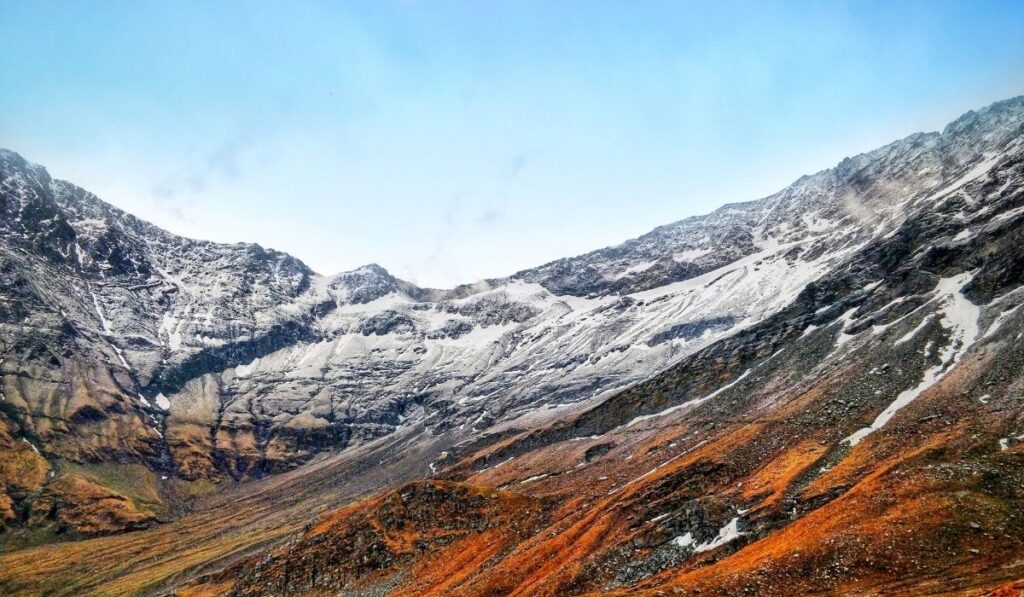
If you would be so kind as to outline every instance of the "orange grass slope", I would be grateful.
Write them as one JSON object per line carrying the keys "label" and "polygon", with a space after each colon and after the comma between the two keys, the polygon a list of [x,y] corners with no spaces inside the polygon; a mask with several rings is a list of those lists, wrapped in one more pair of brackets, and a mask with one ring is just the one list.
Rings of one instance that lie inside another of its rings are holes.
{"label": "orange grass slope", "polygon": [[224,591],[237,595],[288,594],[292,593],[329,594],[339,591],[378,593],[401,586],[412,595],[443,594],[460,584],[463,579],[495,559],[506,546],[514,545],[537,530],[544,508],[537,500],[489,488],[441,481],[421,481],[356,504],[322,518],[299,537],[262,554],[241,561],[191,587],[181,588],[180,595],[199,595]]}
{"label": "orange grass slope", "polygon": [[420,476],[425,466],[442,448],[413,429],[407,434],[388,438],[314,462],[296,470],[203,498],[188,515],[153,528],[136,532],[0,552],[0,595],[91,595],[118,596],[163,594],[209,569],[216,570],[267,545],[300,531],[311,519],[380,488],[390,487]]}

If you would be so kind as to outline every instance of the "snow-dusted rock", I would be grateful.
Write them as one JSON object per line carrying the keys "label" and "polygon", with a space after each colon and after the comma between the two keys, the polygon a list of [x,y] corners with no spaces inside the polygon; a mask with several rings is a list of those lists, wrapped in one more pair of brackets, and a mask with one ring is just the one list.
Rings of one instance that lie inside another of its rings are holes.
{"label": "snow-dusted rock", "polygon": [[[648,378],[701,349],[771,318],[823,275],[842,270],[856,254],[899,232],[906,221],[943,215],[929,232],[947,243],[963,243],[1022,214],[993,206],[1019,200],[1020,179],[1010,165],[1021,158],[1024,99],[1018,97],[963,116],[940,133],[917,134],[799,180],[772,196],[664,226],[624,244],[453,290],[420,289],[373,265],[333,276],[320,276],[293,257],[251,244],[224,245],[182,238],[145,223],[7,151],[0,151],[0,367],[4,383],[0,414],[46,455],[78,459],[119,458],[189,478],[227,474],[243,478],[291,468],[320,451],[338,449],[417,424],[470,437],[484,429],[538,421]],[[842,325],[852,339],[857,333],[855,317]]]}

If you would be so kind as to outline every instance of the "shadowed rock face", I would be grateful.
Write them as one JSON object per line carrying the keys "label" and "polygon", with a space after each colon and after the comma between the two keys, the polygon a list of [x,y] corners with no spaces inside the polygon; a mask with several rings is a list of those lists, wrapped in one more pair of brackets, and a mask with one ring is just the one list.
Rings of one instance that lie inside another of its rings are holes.
{"label": "shadowed rock face", "polygon": [[[808,352],[783,379],[798,386],[800,373],[833,363],[864,338],[920,325],[912,340],[929,338],[929,352],[907,340],[893,354],[905,362],[883,387],[859,383],[877,394],[832,400],[817,414],[824,428],[856,434],[923,379],[939,375],[982,334],[964,323],[964,309],[981,308],[978,326],[1014,321],[1015,290],[1020,283],[1021,133],[1024,103],[1019,97],[966,115],[939,133],[915,135],[800,180],[773,196],[672,224],[621,245],[449,292],[416,288],[374,265],[331,277],[319,276],[290,256],[253,245],[222,245],[177,237],[130,216],[7,151],[0,151],[0,317],[1,422],[10,441],[0,442],[0,455],[33,472],[23,481],[5,471],[0,488],[0,516],[9,530],[45,526],[69,534],[98,534],[148,525],[191,493],[181,483],[252,479],[293,470],[320,453],[355,448],[419,426],[454,446],[434,467],[452,464],[461,476],[480,475],[506,460],[571,441],[592,449],[582,438],[634,430],[684,402],[707,398],[707,409],[753,382],[783,384],[765,377],[779,350],[803,345]],[[726,526],[720,516],[739,510],[692,495],[694,518]],[[625,442],[613,438],[581,460],[585,469],[612,459]],[[619,570],[621,584],[644,578],[643,569]],[[60,505],[44,526],[36,515],[49,505]],[[691,533],[696,546],[715,540],[699,529]],[[86,513],[85,502],[104,505],[101,511]]]}

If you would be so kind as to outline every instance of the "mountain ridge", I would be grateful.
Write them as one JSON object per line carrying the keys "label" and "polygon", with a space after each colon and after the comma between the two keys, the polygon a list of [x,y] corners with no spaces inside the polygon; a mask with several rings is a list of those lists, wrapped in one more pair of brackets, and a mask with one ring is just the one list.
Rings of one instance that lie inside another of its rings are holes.
{"label": "mountain ridge", "polygon": [[[873,236],[842,264],[807,285],[792,302],[766,319],[693,353],[656,376],[557,420],[458,447],[433,476],[325,515],[280,543],[181,586],[183,596],[213,589],[231,595],[332,592],[447,594],[784,595],[799,594],[1016,595],[1022,591],[1022,432],[1024,306],[1024,131],[1017,125],[1000,156],[983,156],[955,172],[937,192],[924,191],[906,201],[912,210],[893,229]],[[517,497],[546,505],[524,513],[511,504],[470,532],[432,502],[460,504],[466,491],[489,491],[497,506]],[[406,530],[426,542],[421,549],[388,541]],[[445,533],[457,533],[450,547],[429,542]],[[358,561],[372,563],[365,571],[352,566]],[[369,546],[350,554],[352,544]]]}
{"label": "mountain ridge", "polygon": [[[716,214],[754,205],[778,194],[774,193],[761,198],[745,201],[726,203],[705,214],[692,215],[670,223],[657,226],[638,237],[589,251],[576,256],[555,259],[536,266],[519,270],[507,276],[491,277],[446,288],[421,287],[411,282],[400,280],[422,292],[445,296],[482,284],[490,284],[510,279],[529,277],[532,272],[553,266],[560,263],[616,250],[630,243],[668,231],[686,223],[704,220]],[[969,110],[948,124],[940,131],[916,132],[878,148],[845,158],[832,168],[825,168],[814,173],[802,175],[788,186],[793,185],[842,167],[847,164],[870,158],[887,150],[922,138],[947,136],[968,125],[994,113],[1001,114],[1019,107],[1024,101],[1024,94],[995,102],[978,110]],[[253,245],[268,252],[288,254],[272,248],[264,249],[260,244],[242,241],[234,243],[222,243],[193,238],[171,232],[140,219],[127,212],[108,203],[103,204],[119,212],[122,217],[128,217],[158,229],[165,233],[195,241],[232,246],[246,246]],[[320,276],[330,278],[368,268],[377,268],[390,275],[386,267],[371,262],[350,270],[326,274],[317,273],[303,264],[310,271]],[[7,148],[0,148],[0,152],[14,156],[28,167],[42,172],[47,179],[51,178],[45,167],[28,161],[15,151]],[[55,179],[58,183],[72,184],[63,180]],[[90,193],[97,200],[102,200]]]}
{"label": "mountain ridge", "polygon": [[[749,470],[705,468],[729,450],[728,433],[747,451],[735,462],[765,467],[788,433],[826,447],[809,449],[811,463],[846,463],[847,454],[871,460],[880,440],[889,437],[888,419],[875,421],[878,409],[895,408],[894,425],[917,397],[946,391],[944,380],[981,358],[976,346],[988,347],[1016,328],[1024,96],[968,113],[938,133],[916,134],[803,178],[765,199],[725,206],[699,220],[693,217],[625,243],[461,289],[425,291],[374,265],[321,277],[291,256],[253,245],[223,245],[181,238],[126,215],[109,221],[102,216],[104,203],[76,186],[51,180],[42,168],[8,166],[14,158],[0,151],[0,451],[17,469],[0,469],[0,516],[8,533],[0,541],[38,541],[46,533],[68,539],[155,526],[200,507],[211,484],[215,493],[274,475],[295,480],[399,437],[421,451],[402,464],[400,479],[365,481],[347,499],[391,486],[394,482],[438,475],[448,482],[552,492],[556,503],[568,504],[561,483],[575,480],[609,492],[609,479],[634,480],[615,491],[631,495],[673,470],[686,477],[695,462],[677,453],[678,468],[657,456],[665,452],[663,421],[687,430],[671,441],[700,455],[703,476],[752,483]],[[665,545],[662,537],[638,548],[674,563],[728,544],[716,530],[768,538],[782,528],[781,514],[747,521],[741,514],[750,498],[740,501],[720,487],[702,499],[681,552]],[[580,551],[619,576],[567,575],[591,590],[647,582],[668,568],[653,561],[625,568],[601,546]],[[741,422],[763,410],[804,400],[809,407],[780,406],[794,422],[763,432]],[[871,352],[894,354],[908,363],[881,383],[882,365]],[[474,570],[472,582],[515,588],[508,580]],[[567,589],[552,575],[538,575],[534,580],[554,592]],[[965,425],[1002,417],[969,409]],[[853,446],[842,443],[861,429],[870,439]],[[974,305],[979,314],[964,319],[956,305]],[[421,487],[426,492],[461,491],[456,486]],[[836,380],[854,373],[877,384]],[[805,382],[804,371],[816,371],[820,382]],[[615,494],[587,498],[617,504]],[[579,473],[558,467],[579,460]],[[817,501],[797,500],[810,513]],[[920,385],[936,376],[936,391]],[[631,503],[642,511],[658,501]],[[616,550],[626,535],[611,534]],[[1016,432],[1001,436],[1013,448]],[[349,468],[343,478],[365,478]]]}

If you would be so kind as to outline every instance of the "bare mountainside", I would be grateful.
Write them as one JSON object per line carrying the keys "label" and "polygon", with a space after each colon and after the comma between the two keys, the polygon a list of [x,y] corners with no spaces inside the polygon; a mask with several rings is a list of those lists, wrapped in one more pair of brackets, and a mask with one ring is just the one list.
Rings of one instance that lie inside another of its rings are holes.
{"label": "bare mountainside", "polygon": [[[428,592],[463,594],[568,593],[699,588],[727,593],[747,587],[777,593],[810,569],[807,591],[898,586],[901,577],[917,592],[944,567],[975,584],[1013,581],[1019,538],[1020,330],[1024,97],[965,114],[940,133],[917,134],[795,182],[775,195],[662,227],[625,244],[448,292],[416,288],[373,266],[326,278],[292,257],[252,245],[221,245],[180,238],[133,218],[9,152],[0,153],[3,400],[0,404],[0,510],[10,545],[151,527],[139,533],[17,551],[1,557],[0,587],[23,592],[47,583],[26,565],[33,559],[83,549],[96,540],[116,554],[134,537],[165,537],[160,554],[144,551],[64,590],[100,589],[119,577],[126,591],[155,590],[296,529],[311,513],[296,504],[340,505],[364,493],[421,477],[438,476],[328,515],[287,544],[203,578],[188,591],[251,593]],[[273,516],[264,528],[218,496],[240,481],[285,472],[281,477],[241,486]],[[907,521],[923,542],[897,558],[887,517]],[[190,529],[206,556],[186,558],[164,528]],[[213,512],[236,522],[234,536],[195,521]],[[53,581],[88,571],[88,564],[67,562],[45,573]],[[974,526],[984,529],[972,544],[945,544]],[[366,472],[380,461],[392,462],[392,476]],[[282,486],[308,484],[298,495],[280,496]]]}

